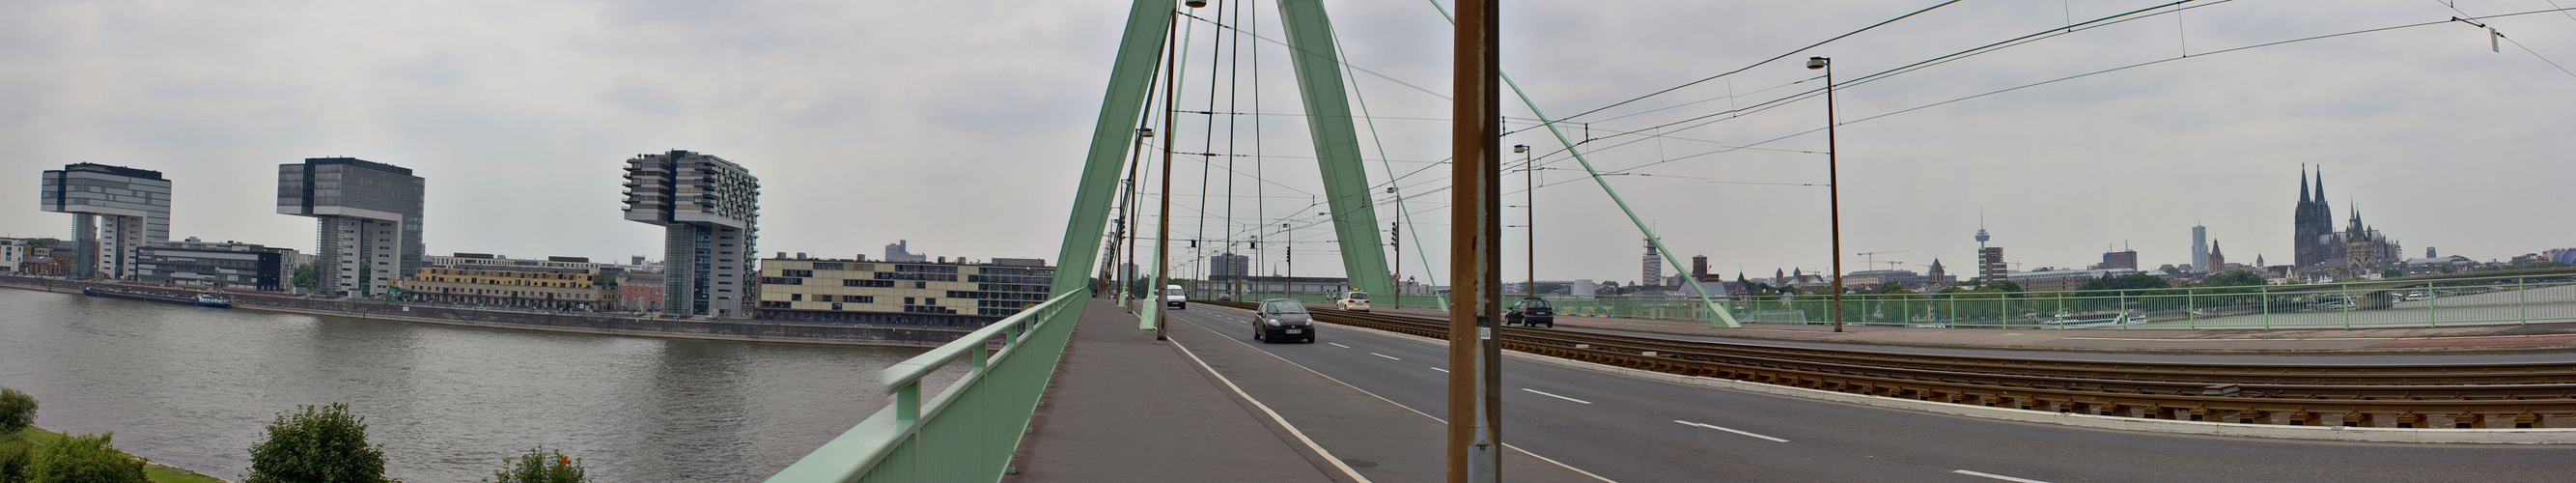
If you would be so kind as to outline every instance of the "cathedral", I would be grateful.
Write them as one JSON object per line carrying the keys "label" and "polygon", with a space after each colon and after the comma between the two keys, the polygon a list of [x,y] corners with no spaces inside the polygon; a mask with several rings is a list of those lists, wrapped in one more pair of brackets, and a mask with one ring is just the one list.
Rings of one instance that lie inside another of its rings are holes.
{"label": "cathedral", "polygon": [[2311,195],[2309,176],[2303,164],[2301,176],[2301,197],[2294,214],[2294,268],[2303,271],[2314,271],[2353,268],[2365,270],[2372,267],[2398,262],[2401,251],[2398,243],[2363,222],[2357,208],[2352,211],[2345,230],[2337,230],[2334,226],[2330,203],[2326,197],[2321,168],[2316,172],[2314,191]]}

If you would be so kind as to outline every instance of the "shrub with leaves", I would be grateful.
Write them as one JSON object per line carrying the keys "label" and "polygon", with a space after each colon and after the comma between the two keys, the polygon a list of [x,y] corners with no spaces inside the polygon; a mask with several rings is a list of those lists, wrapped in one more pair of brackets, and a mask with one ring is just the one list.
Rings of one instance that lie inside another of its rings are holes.
{"label": "shrub with leaves", "polygon": [[0,439],[5,439],[32,425],[38,406],[37,401],[31,396],[16,389],[0,388]]}
{"label": "shrub with leaves", "polygon": [[586,483],[590,481],[579,460],[567,457],[558,450],[549,456],[542,447],[537,447],[516,458],[504,460],[508,467],[495,473],[493,477],[484,481],[488,483]]}
{"label": "shrub with leaves", "polygon": [[365,418],[349,414],[347,404],[334,403],[326,406],[299,405],[299,413],[281,413],[266,429],[266,439],[249,449],[251,457],[251,473],[244,479],[244,483],[382,483],[399,481],[384,477],[382,446],[367,444]]}
{"label": "shrub with leaves", "polygon": [[144,462],[115,448],[111,444],[112,433],[106,434],[73,436],[35,448],[32,464],[27,471],[30,483],[145,483]]}
{"label": "shrub with leaves", "polygon": [[0,483],[27,483],[32,477],[31,470],[34,442],[8,435],[0,435]]}

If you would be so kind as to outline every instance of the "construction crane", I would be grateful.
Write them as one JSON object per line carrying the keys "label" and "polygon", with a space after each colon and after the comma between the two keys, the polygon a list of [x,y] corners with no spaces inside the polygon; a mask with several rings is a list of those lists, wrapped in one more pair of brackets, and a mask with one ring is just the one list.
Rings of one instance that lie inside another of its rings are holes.
{"label": "construction crane", "polygon": [[1855,254],[1866,258],[1865,265],[1873,265],[1878,262],[1874,262],[1874,255],[1881,254],[1889,254],[1910,252],[1910,250],[1894,250],[1892,251],[1884,251],[1864,252]]}

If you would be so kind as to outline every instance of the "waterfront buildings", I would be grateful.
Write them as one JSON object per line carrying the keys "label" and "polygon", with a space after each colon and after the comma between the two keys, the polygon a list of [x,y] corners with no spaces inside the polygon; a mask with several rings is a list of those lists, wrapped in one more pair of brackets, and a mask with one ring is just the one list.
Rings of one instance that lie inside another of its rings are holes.
{"label": "waterfront buildings", "polygon": [[[2138,268],[2137,253],[2133,250],[2123,250],[2121,251],[2105,252],[2102,256],[2102,261],[2098,267],[2102,269],[2127,269],[2134,270]],[[2207,254],[2195,251],[2195,264],[2207,263]],[[2200,246],[2196,241],[2195,246],[2197,251]],[[2194,266],[2206,267],[2206,265],[2196,265]]]}
{"label": "waterfront buildings", "polygon": [[183,241],[153,243],[136,250],[137,282],[216,288],[230,290],[287,291],[295,268],[286,262],[295,255],[296,250],[235,242],[204,242],[192,237]]}
{"label": "waterfront buildings", "polygon": [[1210,257],[1210,264],[1209,279],[1227,279],[1250,276],[1250,261],[1248,256],[1228,252]]}
{"label": "waterfront buildings", "polygon": [[608,277],[595,271],[576,268],[498,265],[424,266],[400,283],[407,299],[428,302],[466,305],[573,310],[608,310],[616,303],[616,295]]}
{"label": "waterfront buildings", "polygon": [[1987,282],[2005,280],[2008,272],[2008,268],[2004,259],[2004,247],[1982,247],[1979,252],[1978,277],[1979,282]]}
{"label": "waterfront buildings", "polygon": [[348,157],[308,158],[303,163],[279,165],[277,213],[310,217],[317,219],[317,247],[313,262],[317,270],[317,291],[326,295],[373,297],[389,293],[403,274],[411,274],[426,265],[422,233],[425,180],[406,168]]}
{"label": "waterfront buildings", "polygon": [[[2195,225],[2192,229],[2191,265],[2195,270],[2207,272],[2214,271],[2215,267],[2209,258],[2211,247],[2207,242],[2208,240],[2205,226]],[[2137,268],[2134,262],[2134,254],[2132,254],[2132,263],[2125,267],[2116,267],[2110,266],[2107,253],[2105,264],[2102,268]]]}
{"label": "waterfront buildings", "polygon": [[1642,269],[1639,284],[1651,286],[1665,286],[1661,271],[1662,266],[1658,251],[1652,240],[1648,239],[1644,243],[1645,252],[1642,258]]}
{"label": "waterfront buildings", "polygon": [[[1336,295],[1348,289],[1348,278],[1336,277],[1249,276],[1238,279],[1220,279],[1192,281],[1189,290],[1194,298],[1207,298],[1222,294],[1243,293],[1246,298],[1265,297],[1275,297],[1283,293],[1301,295]],[[1241,289],[1239,293],[1235,288],[1239,282]]]}
{"label": "waterfront buildings", "polygon": [[908,252],[908,240],[900,240],[896,243],[885,245],[884,250],[884,260],[894,262],[910,262],[915,263],[928,261],[927,255]]}
{"label": "waterfront buildings", "polygon": [[28,244],[29,240],[13,238],[0,238],[0,273],[9,273],[14,274],[21,271],[20,265],[27,260],[29,249]]}
{"label": "waterfront buildings", "polygon": [[616,275],[614,279],[618,310],[642,312],[660,310],[664,304],[663,292],[665,279],[659,272],[648,273],[628,272]]}
{"label": "waterfront buildings", "polygon": [[69,257],[69,275],[74,278],[104,278],[130,280],[136,276],[135,256],[145,244],[168,241],[171,183],[157,171],[89,163],[76,163],[59,170],[46,170],[42,174],[40,208],[44,211],[74,214],[73,249]]}
{"label": "waterfront buildings", "polygon": [[755,271],[759,183],[744,167],[716,156],[680,150],[657,154],[642,154],[628,160],[624,176],[626,180],[625,219],[665,227],[664,312],[672,315],[744,316],[753,289],[749,274]]}
{"label": "waterfront buildings", "polygon": [[2027,292],[2079,290],[2089,281],[2121,276],[2138,272],[2130,269],[2096,269],[2092,270],[2036,270],[2008,274],[2007,278]]}
{"label": "waterfront buildings", "polygon": [[879,260],[782,257],[761,260],[756,317],[769,320],[948,326],[979,326],[1046,301],[1055,268],[1038,259],[995,258],[988,263],[972,263],[965,260],[926,262],[895,262]]}

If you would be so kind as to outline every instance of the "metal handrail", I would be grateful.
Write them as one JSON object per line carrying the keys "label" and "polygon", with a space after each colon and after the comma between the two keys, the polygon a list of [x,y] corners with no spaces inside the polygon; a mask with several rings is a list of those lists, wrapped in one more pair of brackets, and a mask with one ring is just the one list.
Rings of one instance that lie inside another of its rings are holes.
{"label": "metal handrail", "polygon": [[[769,478],[769,482],[932,481],[996,481],[1003,475],[1069,337],[1073,320],[1090,292],[1088,288],[1071,291],[880,371],[883,386],[894,394],[892,403]],[[968,372],[923,405],[921,379],[963,358],[972,364]],[[937,417],[954,406],[978,413],[960,416],[967,422],[943,426]],[[998,351],[989,346],[996,337],[1004,341]]]}

